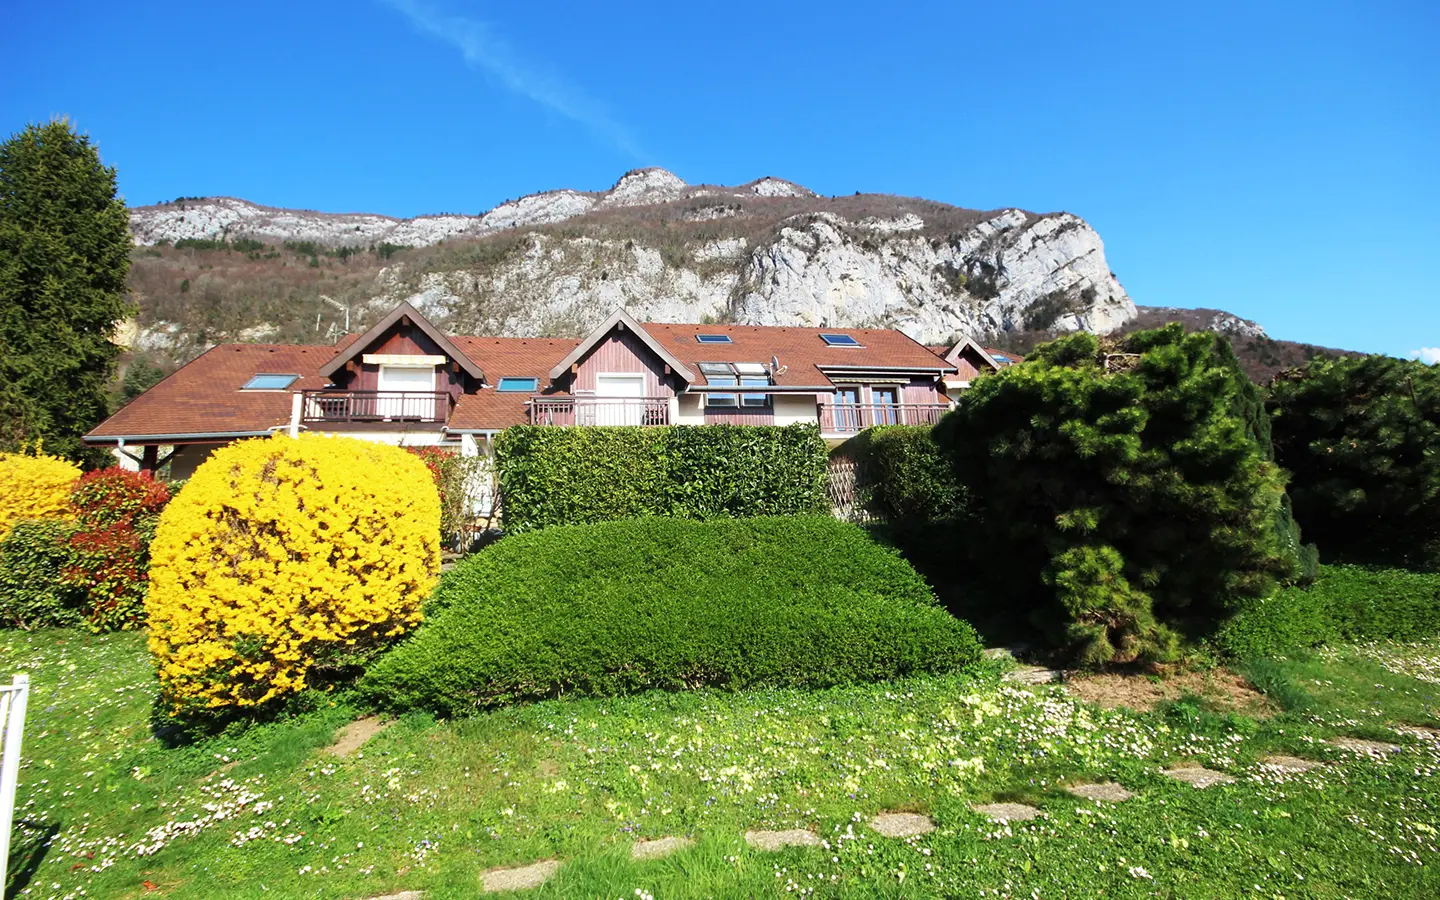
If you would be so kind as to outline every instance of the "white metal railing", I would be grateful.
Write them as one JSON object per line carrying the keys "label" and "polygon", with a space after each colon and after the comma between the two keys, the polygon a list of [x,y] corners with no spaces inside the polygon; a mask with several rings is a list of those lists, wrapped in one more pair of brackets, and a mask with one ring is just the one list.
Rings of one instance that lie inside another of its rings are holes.
{"label": "white metal railing", "polygon": [[669,397],[577,397],[556,398],[534,397],[529,402],[531,424],[568,426],[572,425],[591,426],[623,425],[644,426],[669,425]]}
{"label": "white metal railing", "polygon": [[820,428],[823,433],[856,433],[870,427],[880,425],[935,425],[950,408],[945,404],[857,403],[841,403],[822,405],[820,412]]}
{"label": "white metal railing", "polygon": [[26,674],[16,674],[10,686],[0,686],[0,721],[3,725],[3,748],[0,752],[0,886],[7,884],[9,854],[20,763],[20,754],[29,690],[29,680]]}

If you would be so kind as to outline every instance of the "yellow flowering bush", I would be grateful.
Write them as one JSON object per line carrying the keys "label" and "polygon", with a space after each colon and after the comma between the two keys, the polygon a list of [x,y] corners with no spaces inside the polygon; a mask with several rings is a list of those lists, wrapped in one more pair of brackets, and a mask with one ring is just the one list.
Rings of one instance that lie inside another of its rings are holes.
{"label": "yellow flowering bush", "polygon": [[438,578],[440,506],[432,477],[422,461],[399,448],[346,438],[309,435],[240,441],[213,453],[162,513],[151,549],[150,589],[146,599],[151,653],[155,657],[163,694],[176,713],[258,706],[312,686],[325,686],[349,676],[421,619],[421,605]]}
{"label": "yellow flowering bush", "polygon": [[50,456],[0,453],[0,540],[4,539],[17,521],[67,518],[73,515],[70,499],[71,490],[81,473],[76,465],[66,460]]}

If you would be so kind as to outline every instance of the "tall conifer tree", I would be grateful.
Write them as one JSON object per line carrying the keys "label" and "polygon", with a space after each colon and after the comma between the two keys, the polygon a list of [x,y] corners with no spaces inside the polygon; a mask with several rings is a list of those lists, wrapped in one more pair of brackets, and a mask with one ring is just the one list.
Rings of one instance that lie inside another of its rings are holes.
{"label": "tall conifer tree", "polygon": [[15,449],[41,440],[46,451],[77,458],[86,454],[80,438],[106,415],[106,385],[112,376],[119,349],[111,340],[117,323],[133,312],[126,290],[130,244],[127,210],[116,194],[116,171],[104,165],[88,137],[77,134],[66,120],[56,120],[43,125],[30,125],[0,145],[0,449]]}

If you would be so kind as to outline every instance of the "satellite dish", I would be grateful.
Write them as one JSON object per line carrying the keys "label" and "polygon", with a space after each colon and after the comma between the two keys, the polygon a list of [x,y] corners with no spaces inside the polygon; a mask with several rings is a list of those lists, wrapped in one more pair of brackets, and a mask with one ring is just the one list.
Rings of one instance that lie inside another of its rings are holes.
{"label": "satellite dish", "polygon": [[772,355],[770,368],[772,376],[777,376],[783,374],[788,370],[788,366],[782,367],[779,362],[778,357]]}

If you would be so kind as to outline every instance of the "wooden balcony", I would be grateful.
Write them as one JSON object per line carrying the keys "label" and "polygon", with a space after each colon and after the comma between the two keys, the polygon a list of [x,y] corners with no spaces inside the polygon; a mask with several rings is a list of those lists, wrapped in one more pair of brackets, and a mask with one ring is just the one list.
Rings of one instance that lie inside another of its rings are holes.
{"label": "wooden balcony", "polygon": [[670,397],[600,398],[583,397],[549,398],[537,397],[528,402],[530,423],[536,425],[573,426],[661,426],[670,424]]}
{"label": "wooden balcony", "polygon": [[307,390],[302,392],[301,422],[310,425],[372,423],[445,423],[453,406],[453,398],[447,392],[424,392]]}
{"label": "wooden balcony", "polygon": [[858,403],[854,404],[824,404],[820,410],[820,430],[826,434],[853,434],[874,426],[883,425],[935,425],[950,408],[945,404],[911,404]]}

